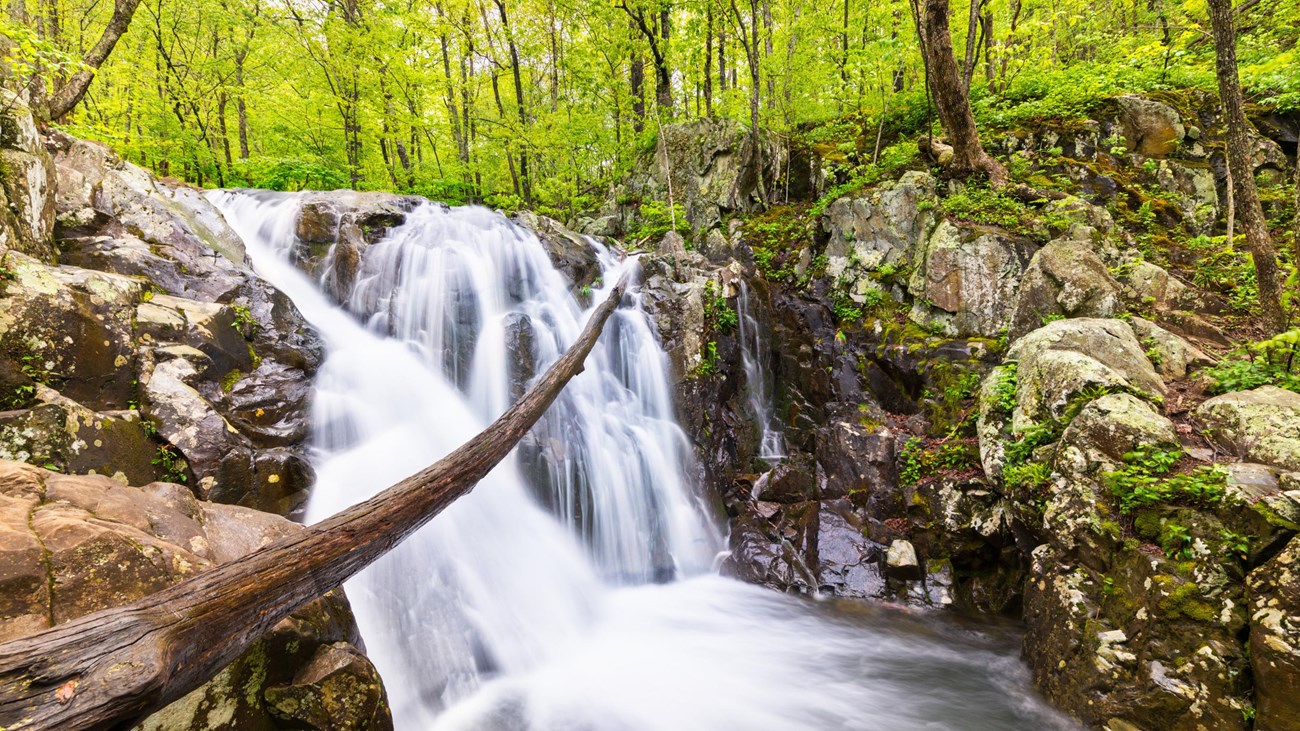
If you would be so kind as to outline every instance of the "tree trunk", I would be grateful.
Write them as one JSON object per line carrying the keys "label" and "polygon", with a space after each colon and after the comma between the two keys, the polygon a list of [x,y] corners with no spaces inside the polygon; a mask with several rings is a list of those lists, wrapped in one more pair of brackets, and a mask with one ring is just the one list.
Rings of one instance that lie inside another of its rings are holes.
{"label": "tree trunk", "polygon": [[703,81],[703,94],[705,105],[705,117],[713,118],[712,81],[712,72],[714,29],[714,18],[713,5],[711,1],[707,4],[706,13],[706,34],[704,56]]}
{"label": "tree trunk", "polygon": [[230,563],[220,565],[127,606],[95,612],[39,633],[0,645],[0,727],[15,731],[76,731],[125,728],[206,682],[288,614],[345,581],[387,552],[472,488],[509,453],[577,373],[623,294],[625,283],[621,281],[594,313],[579,338],[527,393],[493,424],[435,464],[358,505]]}
{"label": "tree trunk", "polygon": [[965,45],[965,55],[962,76],[963,88],[968,95],[974,75],[974,69],[978,52],[977,33],[981,0],[970,0],[968,23]]}
{"label": "tree trunk", "polygon": [[82,61],[84,66],[54,92],[48,100],[47,112],[51,121],[58,121],[68,114],[84,97],[96,72],[107,59],[118,41],[128,28],[132,18],[141,0],[116,0],[111,18],[99,40]]}
{"label": "tree trunk", "polygon": [[977,171],[985,172],[994,186],[1003,187],[1010,181],[1006,170],[1000,163],[987,154],[982,146],[963,82],[959,74],[952,47],[948,21],[949,7],[948,0],[922,0],[913,0],[913,9],[917,16],[928,82],[941,123],[953,148],[953,157],[948,166],[949,173],[955,177],[965,177]]}
{"label": "tree trunk", "polygon": [[1235,49],[1234,19],[1230,0],[1208,0],[1216,53],[1216,71],[1226,126],[1227,163],[1233,180],[1235,205],[1254,265],[1259,293],[1261,314],[1266,327],[1274,333],[1283,329],[1285,322],[1281,302],[1281,286],[1276,256],[1259,200],[1250,160],[1249,125],[1244,112],[1244,100],[1239,81]]}

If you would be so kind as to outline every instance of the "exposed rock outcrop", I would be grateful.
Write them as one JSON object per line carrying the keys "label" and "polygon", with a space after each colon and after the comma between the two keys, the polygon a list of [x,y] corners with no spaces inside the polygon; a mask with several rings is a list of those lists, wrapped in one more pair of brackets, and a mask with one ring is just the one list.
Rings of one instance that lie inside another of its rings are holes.
{"label": "exposed rock outcrop", "polygon": [[122,161],[104,147],[55,132],[47,139],[59,188],[45,191],[57,220],[50,237],[57,244],[61,266],[12,248],[3,261],[10,280],[0,286],[0,360],[13,382],[0,411],[0,455],[75,472],[94,472],[137,483],[160,479],[188,482],[198,497],[289,514],[303,506],[313,475],[305,456],[307,384],[320,359],[317,340],[291,302],[254,274],[245,261],[242,242],[198,190],[164,185],[141,168]]}

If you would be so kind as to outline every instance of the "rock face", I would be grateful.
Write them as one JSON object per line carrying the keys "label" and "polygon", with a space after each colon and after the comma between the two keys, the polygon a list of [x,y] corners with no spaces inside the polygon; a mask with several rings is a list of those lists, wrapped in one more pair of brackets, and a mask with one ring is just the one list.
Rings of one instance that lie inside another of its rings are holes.
{"label": "rock face", "polygon": [[4,260],[10,280],[0,285],[0,372],[9,373],[0,413],[0,457],[23,460],[74,472],[95,472],[138,484],[158,479],[187,482],[199,498],[290,514],[302,506],[313,477],[305,453],[308,384],[320,358],[318,342],[290,301],[255,275],[245,264],[242,243],[214,208],[196,190],[166,187],[140,168],[120,160],[102,146],[55,133],[48,139],[59,188],[47,192],[57,222],[52,233],[62,265],[12,249]]}
{"label": "rock face", "polygon": [[[622,194],[636,201],[633,207],[617,207],[602,212],[601,223],[593,222],[584,228],[585,232],[599,235],[628,234],[645,215],[635,206],[649,204],[667,208],[670,196],[683,210],[695,241],[704,242],[708,231],[718,226],[726,213],[760,210],[759,188],[771,191],[775,181],[790,173],[795,191],[809,188],[811,170],[805,165],[787,165],[789,150],[785,144],[774,137],[764,136],[759,138],[760,155],[754,155],[754,137],[735,121],[697,120],[688,123],[663,125],[654,151],[627,181]],[[610,218],[620,221],[616,226]]]}
{"label": "rock face", "polygon": [[43,145],[32,116],[24,100],[7,90],[0,90],[0,261],[8,250],[20,252],[50,263],[56,258],[53,243],[54,223],[54,169],[50,156]]}
{"label": "rock face", "polygon": [[1300,538],[1292,540],[1284,550],[1268,562],[1253,571],[1249,576],[1250,614],[1250,655],[1256,689],[1256,729],[1263,731],[1295,731],[1300,728],[1300,700],[1295,691],[1300,685]]}
{"label": "rock face", "polygon": [[918,254],[908,290],[916,300],[910,315],[913,320],[954,337],[994,337],[1011,324],[1012,310],[1022,275],[1037,248],[1032,242],[1005,235],[995,230],[961,229],[946,220],[939,225]]}
{"label": "rock face", "polygon": [[[280,517],[244,508],[197,501],[185,486],[159,482],[132,488],[103,476],[68,476],[17,463],[0,462],[0,625],[0,641],[18,638],[99,610],[129,603],[176,583],[206,568],[233,560],[302,528]],[[301,728],[320,718],[314,711],[286,708],[286,695],[313,695],[348,725],[306,728],[391,729],[383,688],[375,668],[355,649],[360,641],[343,591],[337,589],[284,620],[212,680],[140,723],[140,731],[243,731],[249,729]]]}

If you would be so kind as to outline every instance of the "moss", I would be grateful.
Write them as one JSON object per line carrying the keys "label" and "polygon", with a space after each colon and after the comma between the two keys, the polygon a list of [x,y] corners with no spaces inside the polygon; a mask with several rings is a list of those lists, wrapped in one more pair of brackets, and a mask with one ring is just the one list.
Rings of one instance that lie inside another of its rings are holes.
{"label": "moss", "polygon": [[243,378],[244,374],[238,369],[233,369],[223,377],[220,384],[222,391],[227,393],[231,392],[237,383]]}
{"label": "moss", "polygon": [[1162,575],[1156,577],[1156,582],[1169,594],[1160,600],[1159,607],[1163,615],[1169,619],[1183,618],[1198,622],[1213,622],[1217,615],[1213,606],[1203,600],[1200,594],[1200,587],[1194,582],[1189,581],[1180,583],[1172,576]]}

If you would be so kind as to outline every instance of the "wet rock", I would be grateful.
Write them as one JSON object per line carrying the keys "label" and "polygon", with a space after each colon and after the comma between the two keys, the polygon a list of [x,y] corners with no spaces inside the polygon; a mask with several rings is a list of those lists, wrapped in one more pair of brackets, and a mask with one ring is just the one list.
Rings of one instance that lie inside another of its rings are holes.
{"label": "wet rock", "polygon": [[401,196],[385,193],[347,191],[311,192],[303,197],[295,222],[297,243],[292,260],[303,270],[320,279],[327,293],[337,302],[343,302],[352,291],[367,248],[385,235],[388,230],[404,222],[408,213],[424,200],[414,196]]}
{"label": "wet rock", "polygon": [[1265,731],[1297,731],[1300,727],[1300,700],[1294,691],[1300,686],[1300,538],[1296,538],[1278,555],[1252,572],[1248,579],[1251,618],[1249,647],[1255,686],[1256,728]]}
{"label": "wet rock", "polygon": [[970,336],[993,337],[1010,325],[1019,283],[1037,247],[1030,241],[1009,236],[993,230],[957,226],[945,221],[938,226],[917,254],[908,289],[915,299],[911,314],[912,319],[923,325],[940,328],[949,336],[958,337]]}
{"label": "wet rock", "polygon": [[1162,157],[1174,151],[1184,138],[1185,130],[1177,111],[1168,105],[1136,95],[1121,95],[1115,100],[1121,111],[1120,120],[1124,130],[1125,141],[1129,149],[1150,157]]}
{"label": "wet rock", "polygon": [[55,467],[66,472],[106,475],[124,482],[142,484],[153,481],[159,476],[154,462],[157,458],[157,445],[150,439],[145,425],[134,411],[95,412],[71,400],[48,394],[44,402],[30,408],[0,413],[0,459],[28,462]]}
{"label": "wet rock", "polygon": [[1209,427],[1214,438],[1239,455],[1251,461],[1264,463],[1288,470],[1300,470],[1300,395],[1274,386],[1263,386],[1252,390],[1229,393],[1208,400],[1197,409],[1196,416]]}
{"label": "wet rock", "polygon": [[[146,243],[154,254],[154,259],[131,255],[105,257],[122,262],[123,273],[138,274],[154,279],[156,272],[140,268],[153,262],[160,285],[170,294],[212,302],[223,298],[248,277],[243,242],[229,227],[224,219],[197,189],[164,185],[144,169],[121,160],[105,146],[52,131],[48,139],[59,178],[58,214],[61,225],[60,237],[107,236],[117,239],[136,238]],[[190,276],[167,276],[177,270]],[[160,258],[174,262],[175,266],[159,263]]]}
{"label": "wet rock", "polygon": [[377,671],[365,656],[346,642],[320,646],[307,664],[299,669],[291,684],[269,687],[265,693],[270,712],[275,718],[295,728],[318,729],[322,731],[336,731],[389,730],[392,726],[384,689],[377,681]]}
{"label": "wet rock", "polygon": [[[183,486],[158,483],[135,489],[105,477],[61,475],[18,463],[0,462],[0,616],[0,640],[15,639],[92,612],[135,601],[217,564],[234,560],[269,542],[303,529],[281,518],[240,508],[198,502]],[[336,699],[360,699],[351,689],[359,689],[382,702],[371,703],[367,720],[347,728],[391,729],[380,679],[355,648],[356,630],[344,595],[337,589],[290,616],[205,685],[139,723],[141,731],[187,730],[230,731],[276,727],[276,716],[261,696],[271,687],[289,684],[300,676],[323,682]],[[351,658],[347,663],[335,662],[328,673],[331,651]],[[332,707],[342,716],[345,709],[357,707],[349,701]]]}
{"label": "wet rock", "polygon": [[770,502],[785,503],[801,502],[818,498],[816,466],[808,455],[799,455],[783,461],[770,471],[759,478],[754,487],[757,499]]}
{"label": "wet rock", "polygon": [[132,318],[143,291],[141,282],[133,278],[69,267],[49,267],[21,254],[11,253],[6,262],[14,278],[0,295],[0,347],[35,380],[56,386],[68,397],[96,410],[124,409],[134,398],[133,372],[136,358]]}
{"label": "wet rock", "polygon": [[892,578],[907,580],[916,580],[921,578],[921,572],[915,549],[910,541],[900,539],[891,542],[889,546],[886,559],[888,575]]}
{"label": "wet rock", "polygon": [[847,500],[822,501],[819,518],[816,559],[820,588],[837,596],[867,598],[885,596],[886,590],[881,564],[885,548],[865,536],[851,505]]}
{"label": "wet rock", "polygon": [[1040,327],[1052,317],[1110,317],[1124,311],[1121,286],[1093,250],[1093,245],[1085,239],[1058,239],[1050,242],[1034,256],[1020,284],[1010,322],[1009,339],[1013,341]]}
{"label": "wet rock", "polygon": [[521,212],[515,216],[515,222],[533,232],[542,243],[554,267],[562,273],[570,284],[572,292],[577,296],[594,285],[601,276],[601,268],[595,248],[587,240],[552,219],[529,212]]}

